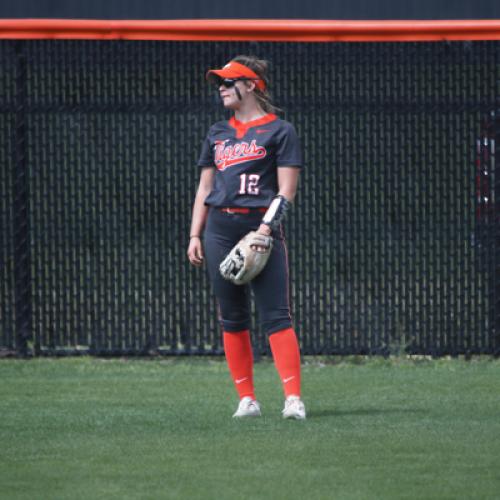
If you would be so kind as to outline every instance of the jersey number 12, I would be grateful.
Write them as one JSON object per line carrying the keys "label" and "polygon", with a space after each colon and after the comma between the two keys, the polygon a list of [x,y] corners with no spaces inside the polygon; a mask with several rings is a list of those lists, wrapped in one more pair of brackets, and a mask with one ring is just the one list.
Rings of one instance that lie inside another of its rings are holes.
{"label": "jersey number 12", "polygon": [[258,184],[260,176],[256,174],[244,174],[246,173],[240,175],[240,188],[238,194],[242,195],[246,194],[253,195],[259,195],[259,190]]}

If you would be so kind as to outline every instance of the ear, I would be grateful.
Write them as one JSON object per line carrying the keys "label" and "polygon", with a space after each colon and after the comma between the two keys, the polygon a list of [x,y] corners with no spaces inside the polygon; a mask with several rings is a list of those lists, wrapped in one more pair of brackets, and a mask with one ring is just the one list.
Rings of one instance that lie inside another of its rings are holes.
{"label": "ear", "polygon": [[252,92],[256,87],[255,81],[251,80],[246,80],[244,82],[246,89],[248,92]]}

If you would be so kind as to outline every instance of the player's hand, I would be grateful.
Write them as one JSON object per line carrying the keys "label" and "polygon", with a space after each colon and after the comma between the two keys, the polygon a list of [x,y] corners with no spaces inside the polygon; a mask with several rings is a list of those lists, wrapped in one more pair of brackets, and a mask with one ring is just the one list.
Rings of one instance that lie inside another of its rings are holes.
{"label": "player's hand", "polygon": [[270,236],[272,231],[271,232],[271,228],[266,224],[260,224],[260,225],[256,232],[263,235]]}
{"label": "player's hand", "polygon": [[187,255],[190,262],[193,266],[200,267],[203,263],[204,257],[202,243],[200,237],[192,237],[190,240],[189,246],[187,251]]}
{"label": "player's hand", "polygon": [[[259,234],[265,235],[266,236],[270,236],[272,232],[270,227],[266,224],[261,224],[257,230],[256,232]],[[263,247],[256,245],[252,245],[252,247],[255,251],[263,253],[267,250],[265,247]]]}

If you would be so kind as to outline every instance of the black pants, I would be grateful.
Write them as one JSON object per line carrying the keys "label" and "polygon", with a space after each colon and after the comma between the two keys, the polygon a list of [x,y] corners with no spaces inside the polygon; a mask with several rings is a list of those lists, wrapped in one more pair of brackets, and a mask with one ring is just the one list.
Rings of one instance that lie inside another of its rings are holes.
{"label": "black pants", "polygon": [[250,325],[249,287],[253,292],[258,316],[263,332],[269,335],[292,325],[289,300],[289,289],[288,258],[282,230],[273,233],[274,242],[271,255],[263,271],[248,285],[235,285],[221,276],[219,270],[219,265],[237,242],[247,233],[258,228],[263,214],[257,211],[246,214],[230,214],[222,212],[215,208],[211,208],[204,233],[204,249],[210,280],[219,305],[219,316],[223,330],[229,332],[235,332],[248,329]]}

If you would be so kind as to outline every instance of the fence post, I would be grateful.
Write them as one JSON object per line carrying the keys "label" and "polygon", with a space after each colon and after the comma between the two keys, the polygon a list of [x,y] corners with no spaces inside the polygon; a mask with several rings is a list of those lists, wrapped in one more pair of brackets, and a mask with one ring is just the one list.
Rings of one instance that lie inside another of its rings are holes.
{"label": "fence post", "polygon": [[17,57],[16,102],[15,145],[14,151],[15,157],[14,172],[15,240],[15,308],[16,346],[18,355],[25,357],[28,353],[28,339],[31,335],[32,329],[32,310],[30,258],[28,199],[28,177],[26,151],[25,109],[26,101],[26,63],[24,49],[24,42],[18,41],[15,48]]}

